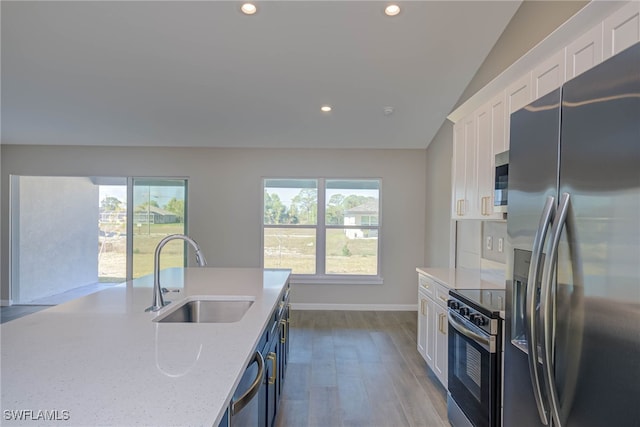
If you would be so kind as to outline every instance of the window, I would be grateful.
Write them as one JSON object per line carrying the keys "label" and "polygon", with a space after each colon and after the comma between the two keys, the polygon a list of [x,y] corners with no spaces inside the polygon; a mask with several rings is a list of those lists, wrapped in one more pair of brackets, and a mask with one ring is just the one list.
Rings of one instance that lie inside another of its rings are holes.
{"label": "window", "polygon": [[[11,258],[10,273],[11,299],[18,304],[54,304],[133,278],[153,273],[155,248],[160,240],[170,234],[187,232],[187,180],[183,178],[152,178],[77,176],[59,177],[11,175],[10,224],[12,237],[10,241]],[[186,266],[186,242],[176,241],[166,245],[160,268]]]}
{"label": "window", "polygon": [[349,282],[380,283],[381,279],[379,249],[380,211],[380,179],[292,179],[270,178],[263,181],[263,267],[268,268],[292,268],[293,278],[303,282]]}

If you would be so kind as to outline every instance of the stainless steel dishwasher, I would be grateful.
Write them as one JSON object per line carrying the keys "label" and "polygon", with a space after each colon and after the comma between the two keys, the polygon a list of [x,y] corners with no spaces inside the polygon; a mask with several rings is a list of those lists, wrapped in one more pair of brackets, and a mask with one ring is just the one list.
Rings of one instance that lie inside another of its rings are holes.
{"label": "stainless steel dishwasher", "polygon": [[264,394],[264,390],[262,386],[264,377],[264,360],[260,352],[256,351],[253,358],[251,359],[235,392],[229,407],[230,419],[230,426],[237,427],[255,427],[264,425],[264,420],[266,405]]}

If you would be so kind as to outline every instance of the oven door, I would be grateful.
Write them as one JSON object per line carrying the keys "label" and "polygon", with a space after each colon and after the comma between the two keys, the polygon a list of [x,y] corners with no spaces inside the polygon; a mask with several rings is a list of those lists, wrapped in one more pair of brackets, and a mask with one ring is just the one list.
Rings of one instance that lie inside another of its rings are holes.
{"label": "oven door", "polygon": [[454,311],[448,310],[449,326],[448,351],[448,390],[452,398],[472,425],[478,427],[498,427],[498,357],[499,353],[496,337],[488,334]]}

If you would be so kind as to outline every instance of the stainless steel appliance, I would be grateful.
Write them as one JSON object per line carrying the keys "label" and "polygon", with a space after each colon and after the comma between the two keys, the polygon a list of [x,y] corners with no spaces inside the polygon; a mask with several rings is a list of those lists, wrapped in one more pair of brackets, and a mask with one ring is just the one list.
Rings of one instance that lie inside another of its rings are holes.
{"label": "stainless steel appliance", "polygon": [[450,290],[448,305],[449,332],[448,337],[448,417],[452,427],[498,427],[500,410],[501,327],[500,311],[504,311],[505,290]]}
{"label": "stainless steel appliance", "polygon": [[507,225],[510,248],[508,255],[506,325],[504,360],[504,427],[533,427],[552,425],[557,427],[640,426],[640,44],[636,44],[512,115],[509,163],[509,214]]}
{"label": "stainless steel appliance", "polygon": [[494,205],[494,212],[507,212],[508,202],[508,182],[509,160],[509,150],[495,155]]}
{"label": "stainless steel appliance", "polygon": [[[256,351],[253,357],[247,367],[235,392],[229,407],[230,416],[229,419],[229,425],[233,427],[254,427],[264,425],[264,420],[265,406],[262,386],[265,374],[264,364],[264,360],[260,352]],[[224,425],[224,419],[220,426]]]}

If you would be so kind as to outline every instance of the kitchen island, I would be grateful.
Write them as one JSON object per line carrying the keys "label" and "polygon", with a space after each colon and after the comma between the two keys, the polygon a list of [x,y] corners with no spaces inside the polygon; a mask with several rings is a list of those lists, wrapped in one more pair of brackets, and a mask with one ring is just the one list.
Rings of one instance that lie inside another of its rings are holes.
{"label": "kitchen island", "polygon": [[[158,426],[217,426],[223,415],[251,357],[288,283],[290,270],[281,270],[204,268],[164,269],[161,274],[161,286],[178,291],[165,294],[165,299],[173,302],[158,312],[145,312],[152,299],[153,277],[147,276],[1,325],[1,347],[2,425],[127,426],[139,425]],[[256,298],[240,321],[232,323],[161,323],[152,321],[186,298],[198,295],[222,295]]]}

